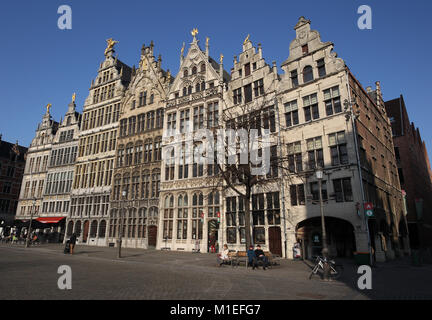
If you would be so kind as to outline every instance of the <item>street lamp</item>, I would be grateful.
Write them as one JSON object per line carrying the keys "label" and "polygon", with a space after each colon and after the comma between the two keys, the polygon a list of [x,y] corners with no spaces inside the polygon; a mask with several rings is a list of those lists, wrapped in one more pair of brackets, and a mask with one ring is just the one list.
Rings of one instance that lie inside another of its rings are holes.
{"label": "street lamp", "polygon": [[119,212],[120,221],[119,230],[118,249],[118,258],[121,258],[121,251],[122,241],[123,223],[123,212],[125,201],[127,194],[126,190],[125,189],[122,193],[122,201]]}
{"label": "street lamp", "polygon": [[323,274],[323,278],[327,280],[329,279],[330,271],[330,267],[328,261],[329,256],[328,258],[329,251],[327,245],[327,238],[325,225],[324,208],[322,193],[322,181],[324,173],[322,169],[321,168],[317,168],[316,173],[316,177],[318,181],[319,196],[320,204],[321,219],[322,233],[322,254],[324,258]]}
{"label": "street lamp", "polygon": [[32,225],[33,216],[35,212],[36,199],[33,199],[31,214],[30,220],[29,227],[27,234],[25,247],[27,248],[29,247],[29,243],[31,231]]}

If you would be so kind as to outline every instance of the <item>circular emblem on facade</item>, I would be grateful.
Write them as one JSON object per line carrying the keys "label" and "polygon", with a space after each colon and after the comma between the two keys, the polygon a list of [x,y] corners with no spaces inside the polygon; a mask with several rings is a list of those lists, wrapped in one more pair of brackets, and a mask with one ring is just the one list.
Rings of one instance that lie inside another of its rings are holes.
{"label": "circular emblem on facade", "polygon": [[306,37],[307,33],[306,31],[301,31],[299,34],[299,38],[302,39],[304,39]]}
{"label": "circular emblem on facade", "polygon": [[198,53],[199,52],[195,49],[192,49],[190,52],[190,57],[191,59],[195,59],[197,57]]}

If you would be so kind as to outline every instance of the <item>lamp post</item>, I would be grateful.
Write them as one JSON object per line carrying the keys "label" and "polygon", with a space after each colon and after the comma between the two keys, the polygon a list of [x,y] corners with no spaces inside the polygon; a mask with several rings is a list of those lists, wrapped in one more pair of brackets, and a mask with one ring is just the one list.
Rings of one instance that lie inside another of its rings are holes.
{"label": "lamp post", "polygon": [[33,199],[32,206],[31,214],[30,219],[29,228],[27,234],[25,247],[27,248],[29,247],[30,233],[31,235],[32,222],[35,209],[36,201],[36,199]]}
{"label": "lamp post", "polygon": [[122,201],[119,212],[120,221],[119,228],[118,250],[118,258],[121,258],[121,252],[123,227],[123,209],[126,207],[124,206],[127,193],[125,189],[122,193]]}
{"label": "lamp post", "polygon": [[322,181],[324,172],[321,168],[317,168],[316,173],[316,177],[318,181],[319,194],[320,206],[321,219],[322,233],[322,254],[324,258],[324,263],[323,270],[324,268],[323,276],[324,280],[328,280],[330,277],[329,278],[330,272],[330,267],[328,261],[328,257],[329,251],[327,245],[327,238],[325,225],[324,208],[322,193]]}

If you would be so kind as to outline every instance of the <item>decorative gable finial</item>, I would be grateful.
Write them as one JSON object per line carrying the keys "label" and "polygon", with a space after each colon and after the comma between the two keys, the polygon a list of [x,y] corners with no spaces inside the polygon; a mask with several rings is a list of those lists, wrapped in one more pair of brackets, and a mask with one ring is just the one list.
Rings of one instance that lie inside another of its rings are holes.
{"label": "decorative gable finial", "polygon": [[192,37],[193,35],[194,40],[196,40],[196,35],[199,33],[197,28],[194,28],[191,32]]}
{"label": "decorative gable finial", "polygon": [[113,51],[114,49],[115,44],[119,43],[119,42],[114,40],[111,38],[106,40],[107,44],[107,48],[105,50],[105,56],[107,56],[109,52]]}
{"label": "decorative gable finial", "polygon": [[250,41],[250,34],[248,34],[243,43],[243,45],[247,45],[245,44]]}

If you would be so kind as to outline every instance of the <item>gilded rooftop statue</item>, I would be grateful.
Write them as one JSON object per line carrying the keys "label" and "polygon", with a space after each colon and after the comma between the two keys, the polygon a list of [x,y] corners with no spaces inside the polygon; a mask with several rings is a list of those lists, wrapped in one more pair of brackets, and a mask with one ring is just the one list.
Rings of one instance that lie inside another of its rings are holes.
{"label": "gilded rooftop statue", "polygon": [[107,53],[114,49],[115,44],[119,43],[119,42],[114,40],[111,38],[107,40],[106,39],[107,45],[107,47],[105,51],[105,55],[109,54]]}

